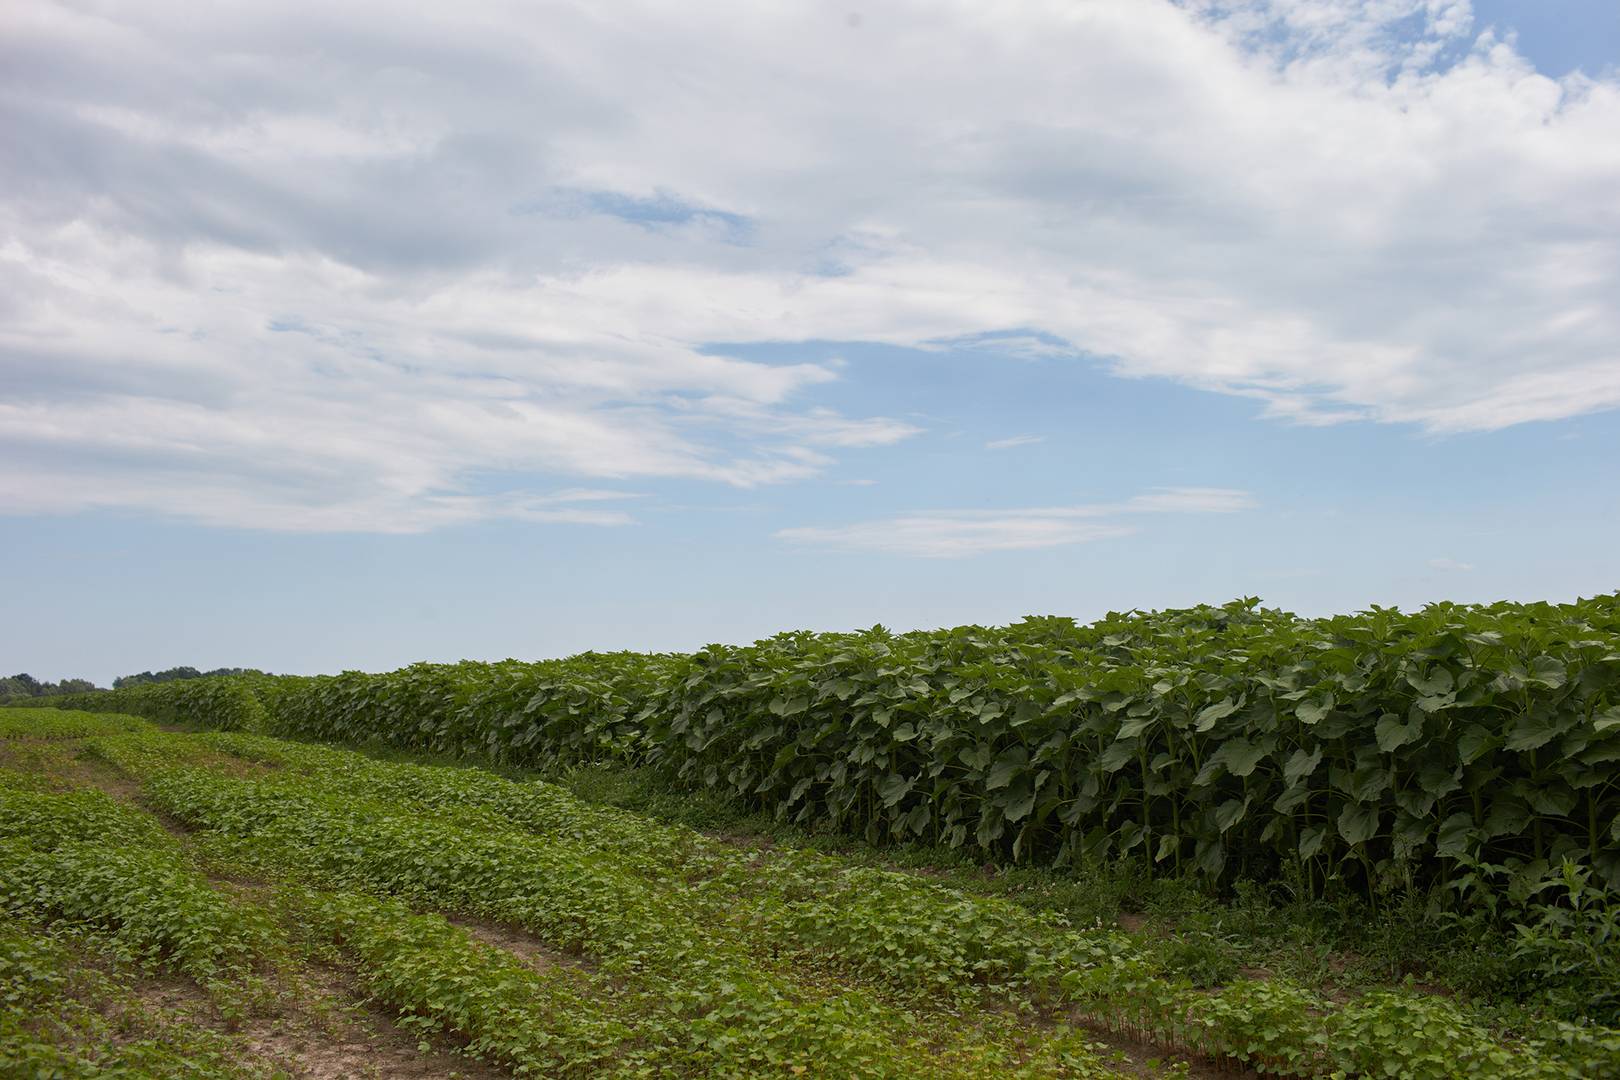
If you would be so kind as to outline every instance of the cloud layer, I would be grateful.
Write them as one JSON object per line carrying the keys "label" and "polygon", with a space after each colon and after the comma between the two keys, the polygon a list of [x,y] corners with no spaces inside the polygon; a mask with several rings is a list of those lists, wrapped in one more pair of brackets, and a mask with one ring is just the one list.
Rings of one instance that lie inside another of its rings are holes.
{"label": "cloud layer", "polygon": [[949,510],[916,512],[841,526],[809,526],[778,530],[777,538],[799,548],[937,558],[959,558],[991,552],[1051,547],[1125,536],[1135,531],[1129,519],[1138,515],[1166,513],[1228,513],[1254,508],[1255,502],[1248,492],[1230,489],[1198,488],[1168,488],[1145,493],[1120,503],[1003,510]]}
{"label": "cloud layer", "polygon": [[[414,530],[497,515],[614,523],[622,514],[546,501],[568,484],[676,476],[744,486],[805,479],[846,455],[916,436],[914,424],[819,408],[816,388],[844,375],[824,364],[747,362],[712,354],[711,343],[861,340],[918,346],[998,334],[1008,351],[1093,358],[1124,376],[1159,377],[1258,400],[1280,420],[1409,422],[1439,432],[1487,429],[1620,406],[1620,83],[1583,76],[1545,79],[1456,0],[862,4],[858,21],[838,6],[643,3],[606,9],[472,0],[441,12],[375,4],[67,5],[26,0],[0,11],[0,432],[0,510],[43,513],[112,505],[257,528]],[[1061,518],[1053,533],[1103,525]]]}

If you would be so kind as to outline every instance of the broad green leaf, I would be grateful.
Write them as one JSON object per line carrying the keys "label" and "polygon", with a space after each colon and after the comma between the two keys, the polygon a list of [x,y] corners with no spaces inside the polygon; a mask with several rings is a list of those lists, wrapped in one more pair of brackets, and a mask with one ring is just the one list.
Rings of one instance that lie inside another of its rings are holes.
{"label": "broad green leaf", "polygon": [[1309,800],[1312,792],[1310,786],[1305,783],[1300,783],[1286,789],[1274,802],[1273,807],[1278,814],[1289,814]]}
{"label": "broad green leaf", "polygon": [[1475,839],[1474,823],[1471,815],[1459,812],[1448,816],[1440,826],[1436,843],[1436,853],[1445,857],[1455,858],[1469,853],[1472,849]]}
{"label": "broad green leaf", "polygon": [[1013,716],[1010,722],[1010,726],[1015,729],[1024,726],[1038,717],[1042,711],[1034,702],[1021,699],[1016,703]]}
{"label": "broad green leaf", "polygon": [[1348,843],[1357,844],[1366,842],[1377,834],[1379,826],[1379,813],[1377,807],[1357,804],[1347,803],[1341,811],[1337,819],[1338,832]]}
{"label": "broad green leaf", "polygon": [[1319,698],[1304,700],[1296,707],[1295,714],[1302,723],[1309,725],[1313,725],[1319,722],[1331,712],[1335,704],[1335,700],[1333,694],[1326,694]]}
{"label": "broad green leaf", "polygon": [[1558,689],[1564,686],[1568,677],[1566,666],[1556,658],[1548,655],[1537,656],[1530,666],[1528,678],[1529,682],[1551,689]]}
{"label": "broad green leaf", "polygon": [[1373,802],[1390,786],[1390,776],[1388,770],[1381,764],[1373,764],[1356,769],[1351,775],[1346,791],[1358,802]]}
{"label": "broad green leaf", "polygon": [[1428,817],[1437,800],[1435,793],[1418,788],[1412,788],[1395,793],[1396,805],[1413,817]]}
{"label": "broad green leaf", "polygon": [[1218,878],[1224,868],[1226,860],[1226,851],[1223,843],[1218,839],[1205,839],[1199,841],[1195,854],[1195,865],[1211,878]]}
{"label": "broad green leaf", "polygon": [[1253,773],[1258,764],[1269,752],[1268,746],[1239,737],[1230,739],[1223,743],[1215,755],[1234,776],[1245,777]]}
{"label": "broad green leaf", "polygon": [[1443,695],[1421,696],[1416,703],[1417,707],[1425,713],[1432,713],[1450,708],[1455,704],[1456,694],[1448,693]]}
{"label": "broad green leaf", "polygon": [[1457,739],[1458,756],[1461,764],[1468,765],[1499,745],[1499,739],[1481,725],[1473,724],[1464,729]]}
{"label": "broad green leaf", "polygon": [[1027,751],[1023,746],[1013,746],[1004,751],[998,756],[987,777],[985,784],[986,790],[994,790],[1007,786],[1015,776],[1027,769],[1029,763]]}
{"label": "broad green leaf", "polygon": [[960,761],[971,769],[982,770],[988,769],[996,757],[993,748],[985,743],[965,748],[958,755]]}
{"label": "broad green leaf", "polygon": [[1452,693],[1455,683],[1450,671],[1442,667],[1436,667],[1425,676],[1414,670],[1407,673],[1406,680],[1422,697],[1437,697]]}
{"label": "broad green leaf", "polygon": [[1310,776],[1321,762],[1323,755],[1322,748],[1319,746],[1308,752],[1303,748],[1295,751],[1284,765],[1283,773],[1285,782],[1291,786]]}
{"label": "broad green leaf", "polygon": [[1117,738],[1124,739],[1131,739],[1140,735],[1156,721],[1157,717],[1150,715],[1136,717],[1132,717],[1125,720],[1120,726]]}
{"label": "broad green leaf", "polygon": [[1419,773],[1419,784],[1425,792],[1436,798],[1445,796],[1461,787],[1461,768],[1448,766],[1432,760],[1423,766]]}
{"label": "broad green leaf", "polygon": [[1428,837],[1430,826],[1430,820],[1426,815],[1420,816],[1397,814],[1395,826],[1392,832],[1392,846],[1397,858],[1407,859],[1424,844]]}
{"label": "broad green leaf", "polygon": [[1135,759],[1137,748],[1133,740],[1115,741],[1099,756],[1098,765],[1106,772],[1117,772],[1128,763]]}
{"label": "broad green leaf", "polygon": [[1522,751],[1535,749],[1549,742],[1559,734],[1559,726],[1550,719],[1529,715],[1522,715],[1506,739],[1505,748],[1512,751]]}
{"label": "broad green leaf", "polygon": [[1568,817],[1574,808],[1577,800],[1576,794],[1563,785],[1555,783],[1542,785],[1527,785],[1524,791],[1524,796],[1534,811],[1540,814],[1556,817]]}
{"label": "broad green leaf", "polygon": [[1492,800],[1484,825],[1485,838],[1494,838],[1502,836],[1517,836],[1526,830],[1532,819],[1530,808],[1520,797],[1510,793],[1500,793]]}
{"label": "broad green leaf", "polygon": [[1220,720],[1237,712],[1238,704],[1229,696],[1220,701],[1205,707],[1197,714],[1194,724],[1195,730],[1201,732],[1208,731]]}
{"label": "broad green leaf", "polygon": [[1215,820],[1221,833],[1226,833],[1244,817],[1248,808],[1249,800],[1245,799],[1231,799],[1220,805],[1215,812]]}
{"label": "broad green leaf", "polygon": [[1035,805],[1036,793],[1032,785],[1030,785],[1027,778],[1021,778],[1009,790],[1003,812],[1007,820],[1014,822],[1022,820],[1029,815]]}
{"label": "broad green leaf", "polygon": [[1423,725],[1421,716],[1409,721],[1403,721],[1398,715],[1385,713],[1379,720],[1375,728],[1375,739],[1380,750],[1391,753],[1403,746],[1415,741],[1421,736]]}

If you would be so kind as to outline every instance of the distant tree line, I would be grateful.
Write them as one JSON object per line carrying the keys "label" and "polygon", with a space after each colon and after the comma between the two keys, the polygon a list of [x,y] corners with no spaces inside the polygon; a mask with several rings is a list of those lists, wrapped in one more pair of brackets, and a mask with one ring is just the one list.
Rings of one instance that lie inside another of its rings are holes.
{"label": "distant tree line", "polygon": [[43,682],[26,673],[20,673],[13,676],[0,679],[0,702],[17,698],[42,697],[61,694],[93,691],[98,689],[91,681],[83,679],[64,679],[59,682]]}
{"label": "distant tree line", "polygon": [[137,674],[118,677],[113,680],[113,688],[120,689],[150,683],[160,683],[178,680],[217,676],[251,674],[265,674],[257,669],[233,667],[223,667],[203,672],[191,666],[180,666],[156,672],[146,671]]}
{"label": "distant tree line", "polygon": [[[91,681],[86,679],[64,679],[59,682],[47,682],[39,680],[27,673],[0,678],[0,702],[24,698],[43,697],[62,694],[90,692],[101,689]],[[181,666],[155,672],[150,671],[114,678],[113,688],[124,688],[150,683],[157,683],[214,676],[250,674],[265,674],[257,669],[226,667],[203,671],[190,666]]]}

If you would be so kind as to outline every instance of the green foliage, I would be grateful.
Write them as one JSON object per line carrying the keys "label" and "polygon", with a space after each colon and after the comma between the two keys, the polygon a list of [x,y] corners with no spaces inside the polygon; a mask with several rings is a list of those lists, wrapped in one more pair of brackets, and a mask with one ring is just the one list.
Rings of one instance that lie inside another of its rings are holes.
{"label": "green foliage", "polygon": [[204,672],[189,666],[181,666],[155,672],[148,670],[136,674],[118,677],[113,680],[113,689],[123,689],[145,684],[168,682],[178,680],[241,675],[261,675],[266,674],[256,669],[223,667]]}
{"label": "green foliage", "polygon": [[[867,868],[808,852],[780,851],[763,858],[677,827],[582,803],[550,784],[510,781],[482,771],[379,762],[351,753],[226,732],[193,737],[129,736],[98,740],[99,751],[142,780],[151,798],[265,873],[477,914],[526,927],[558,948],[584,954],[609,982],[586,996],[612,996],[614,1017],[633,1027],[632,1043],[708,1075],[755,1075],[795,1061],[837,1061],[839,1075],[903,1075],[920,1067],[903,1021],[880,1000],[969,1007],[987,997],[1020,1007],[1062,1008],[1159,1045],[1239,1061],[1276,1075],[1328,1075],[1339,1068],[1381,1075],[1419,1075],[1444,1058],[1465,1071],[1433,1075],[1559,1076],[1578,1057],[1593,1077],[1612,1031],[1568,1026],[1557,1043],[1539,1036],[1507,1043],[1474,1013],[1420,995],[1371,996],[1343,1008],[1288,982],[1235,980],[1213,934],[1147,946],[1118,931],[1079,927],[1008,901],[968,895],[916,876]],[[277,768],[251,780],[185,766],[185,758],[223,749]],[[828,973],[874,992],[816,995],[776,971]],[[1446,1057],[1445,1039],[1467,1049]],[[712,1045],[715,1023],[730,1034]],[[997,1061],[985,1050],[974,1062]]]}
{"label": "green foliage", "polygon": [[1620,880],[1620,846],[1611,826],[1620,813],[1612,762],[1620,759],[1620,607],[1608,597],[1575,605],[1435,606],[1413,616],[1380,611],[1309,622],[1242,604],[1152,615],[1112,616],[1088,627],[1036,619],[998,631],[971,627],[928,634],[786,635],[743,648],[712,647],[692,657],[648,715],[650,755],[692,783],[725,790],[797,821],[827,821],[874,836],[917,836],[1011,855],[1057,860],[1147,855],[1156,864],[1221,883],[1235,876],[1268,877],[1298,865],[1312,890],[1442,885],[1467,905],[1518,880],[1537,881],[1551,860],[1575,858],[1609,880]]}
{"label": "green foliage", "polygon": [[303,891],[292,894],[294,909],[306,928],[330,938],[359,959],[368,989],[400,1010],[400,1021],[424,1034],[449,1033],[461,1038],[472,1055],[502,1063],[519,1076],[592,1077],[612,1075],[640,1056],[630,1025],[606,1017],[600,1003],[590,999],[588,982],[566,968],[539,972],[501,950],[479,944],[465,931],[436,916],[415,915],[402,904],[357,895]]}
{"label": "green foliage", "polygon": [[25,672],[10,677],[0,678],[0,703],[43,697],[94,692],[96,688],[91,681],[82,679],[63,679],[59,683],[41,682]]}
{"label": "green foliage", "polygon": [[0,911],[42,922],[98,929],[109,952],[121,960],[179,971],[205,984],[246,974],[276,937],[267,921],[253,910],[232,902],[187,865],[151,815],[113,801],[97,790],[55,794],[0,787]]}
{"label": "green foliage", "polygon": [[540,663],[418,665],[387,675],[197,679],[90,696],[83,705],[193,723],[351,742],[371,741],[525,765],[613,760],[651,763],[685,784],[726,793],[796,823],[831,825],[875,838],[918,838],[1002,857],[1060,862],[1144,855],[1164,871],[1195,875],[1217,885],[1292,871],[1310,892],[1438,889],[1461,909],[1522,895],[1567,859],[1614,887],[1620,878],[1620,596],[1566,605],[1435,605],[1413,615],[1377,608],[1359,615],[1307,621],[1246,602],[1164,613],[1112,615],[1086,627],[1056,618],[925,633],[785,634],[744,647],[713,646],[690,656],[594,654]]}
{"label": "green foliage", "polygon": [[78,739],[96,735],[149,729],[151,725],[136,717],[116,714],[94,713],[42,707],[25,708],[17,707],[0,711],[0,739]]}
{"label": "green foliage", "polygon": [[60,1080],[228,1080],[264,1075],[266,1071],[238,1064],[239,1049],[224,1038],[140,1005],[119,982],[99,971],[81,964],[63,944],[24,925],[0,916],[0,1076]]}
{"label": "green foliage", "polygon": [[0,787],[0,840],[18,841],[33,849],[48,852],[70,843],[83,842],[99,843],[119,848],[165,847],[166,838],[160,825],[152,818],[115,801],[99,790],[82,790],[65,793],[47,793],[5,785]]}
{"label": "green foliage", "polygon": [[[1620,1020],[1614,977],[1620,854],[1620,594],[1563,604],[1434,605],[1412,614],[1382,609],[1310,621],[1245,602],[1173,612],[1112,614],[1086,627],[1055,618],[919,633],[785,634],[744,647],[713,646],[688,656],[596,654],[539,663],[420,665],[382,675],[205,678],[53,700],[68,707],[125,711],[168,722],[398,748],[552,769],[614,762],[807,829],[835,829],[876,842],[916,841],[989,859],[1054,866],[1141,865],[1218,893],[1246,880],[1286,884],[1297,902],[1357,897],[1381,957],[1415,951],[1448,919],[1504,950],[1455,949],[1457,969],[1564,1016]],[[734,975],[762,957],[821,963],[888,993],[1063,993],[1110,1022],[1279,1070],[1338,1067],[1314,1002],[1279,983],[1232,982],[1235,962],[1214,927],[1197,927],[1149,951],[941,894],[890,891],[891,883],[784,857],[765,873],[742,872],[701,842],[644,832],[632,821],[585,814],[539,786],[520,798],[495,787],[404,770],[388,775],[349,771],[360,792],[265,786],[224,795],[215,782],[153,775],[150,790],[213,830],[289,853],[306,851],[322,885],[452,902],[509,918],[520,881],[529,926],[636,978],[702,955]],[[1433,1063],[1382,1040],[1398,1021],[1451,1030],[1452,1018],[1404,1000],[1371,1002],[1344,1036],[1387,1068],[1422,1075]],[[681,899],[728,929],[719,939],[689,928],[696,916],[670,909],[658,875],[679,882]],[[392,800],[436,809],[435,831],[392,810]],[[732,910],[708,906],[719,896],[742,897]],[[659,945],[645,927],[679,931]],[[743,982],[769,999],[774,983]]]}
{"label": "green foliage", "polygon": [[11,841],[0,845],[0,871],[6,884],[0,887],[0,902],[9,912],[33,918],[102,929],[111,953],[124,960],[171,968],[206,983],[249,972],[253,960],[273,938],[268,925],[208,886],[204,879],[158,852],[116,850],[98,843],[69,843],[48,852],[31,851]]}
{"label": "green foliage", "polygon": [[1620,896],[1593,886],[1588,869],[1566,861],[1556,879],[1549,879],[1543,887],[1557,889],[1563,902],[1539,906],[1533,921],[1518,924],[1510,960],[1520,979],[1535,987],[1529,998],[1566,1015],[1582,1015],[1614,1021],[1620,1017],[1620,928]]}
{"label": "green foliage", "polygon": [[[825,950],[839,972],[877,971],[871,910],[844,919],[836,939],[801,937],[783,911],[781,896],[831,879],[830,867],[779,875],[720,843],[608,809],[586,806],[553,785],[516,783],[478,771],[377,763],[355,755],[226,732],[184,740],[168,735],[98,739],[96,751],[141,781],[150,799],[209,838],[209,850],[255,872],[328,890],[398,898],[416,906],[456,910],[523,927],[559,950],[584,956],[594,968],[588,978],[573,967],[547,972],[546,993],[589,997],[546,1007],[593,1024],[580,1038],[616,1063],[603,1075],[641,1075],[639,1061],[658,1075],[729,1076],[791,1075],[794,1064],[834,1077],[1104,1075],[1082,1036],[1058,1033],[1027,1050],[990,1039],[950,1037],[941,1049],[920,1037],[913,1018],[860,988],[828,990],[778,969],[809,969]],[[226,746],[280,768],[253,779],[235,779],[188,763]],[[970,933],[957,927],[952,938],[925,943],[908,971],[935,971],[963,952]],[[487,980],[441,974],[433,985],[440,1003],[475,994]],[[456,944],[423,922],[400,932],[438,956]],[[916,912],[886,917],[903,925],[880,950],[915,940]],[[605,1045],[611,1022],[630,1025],[629,1047]],[[471,1038],[488,1026],[459,1013],[454,1029]],[[970,932],[974,942],[993,936],[988,916]],[[424,959],[412,970],[426,979],[439,961]],[[457,962],[456,973],[481,964],[476,957]],[[568,1055],[586,1052],[567,1040]],[[401,1002],[416,991],[394,989]]]}
{"label": "green foliage", "polygon": [[67,695],[50,701],[54,706],[85,711],[133,715],[164,723],[191,724],[224,730],[260,730],[266,723],[265,698],[273,694],[277,677],[244,675],[137,684],[126,688],[87,694]]}

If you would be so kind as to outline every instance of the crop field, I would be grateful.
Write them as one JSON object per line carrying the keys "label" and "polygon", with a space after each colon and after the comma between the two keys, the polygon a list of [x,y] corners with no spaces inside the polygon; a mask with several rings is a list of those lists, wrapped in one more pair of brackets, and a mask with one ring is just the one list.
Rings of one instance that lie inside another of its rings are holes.
{"label": "crop field", "polygon": [[923,633],[795,634],[687,655],[596,654],[539,663],[420,665],[389,674],[196,679],[52,699],[53,707],[0,709],[0,1076],[1087,1077],[1174,1075],[1616,1077],[1620,1066],[1620,601],[1606,597],[1571,605],[1495,605],[1303,620],[1251,604]]}

